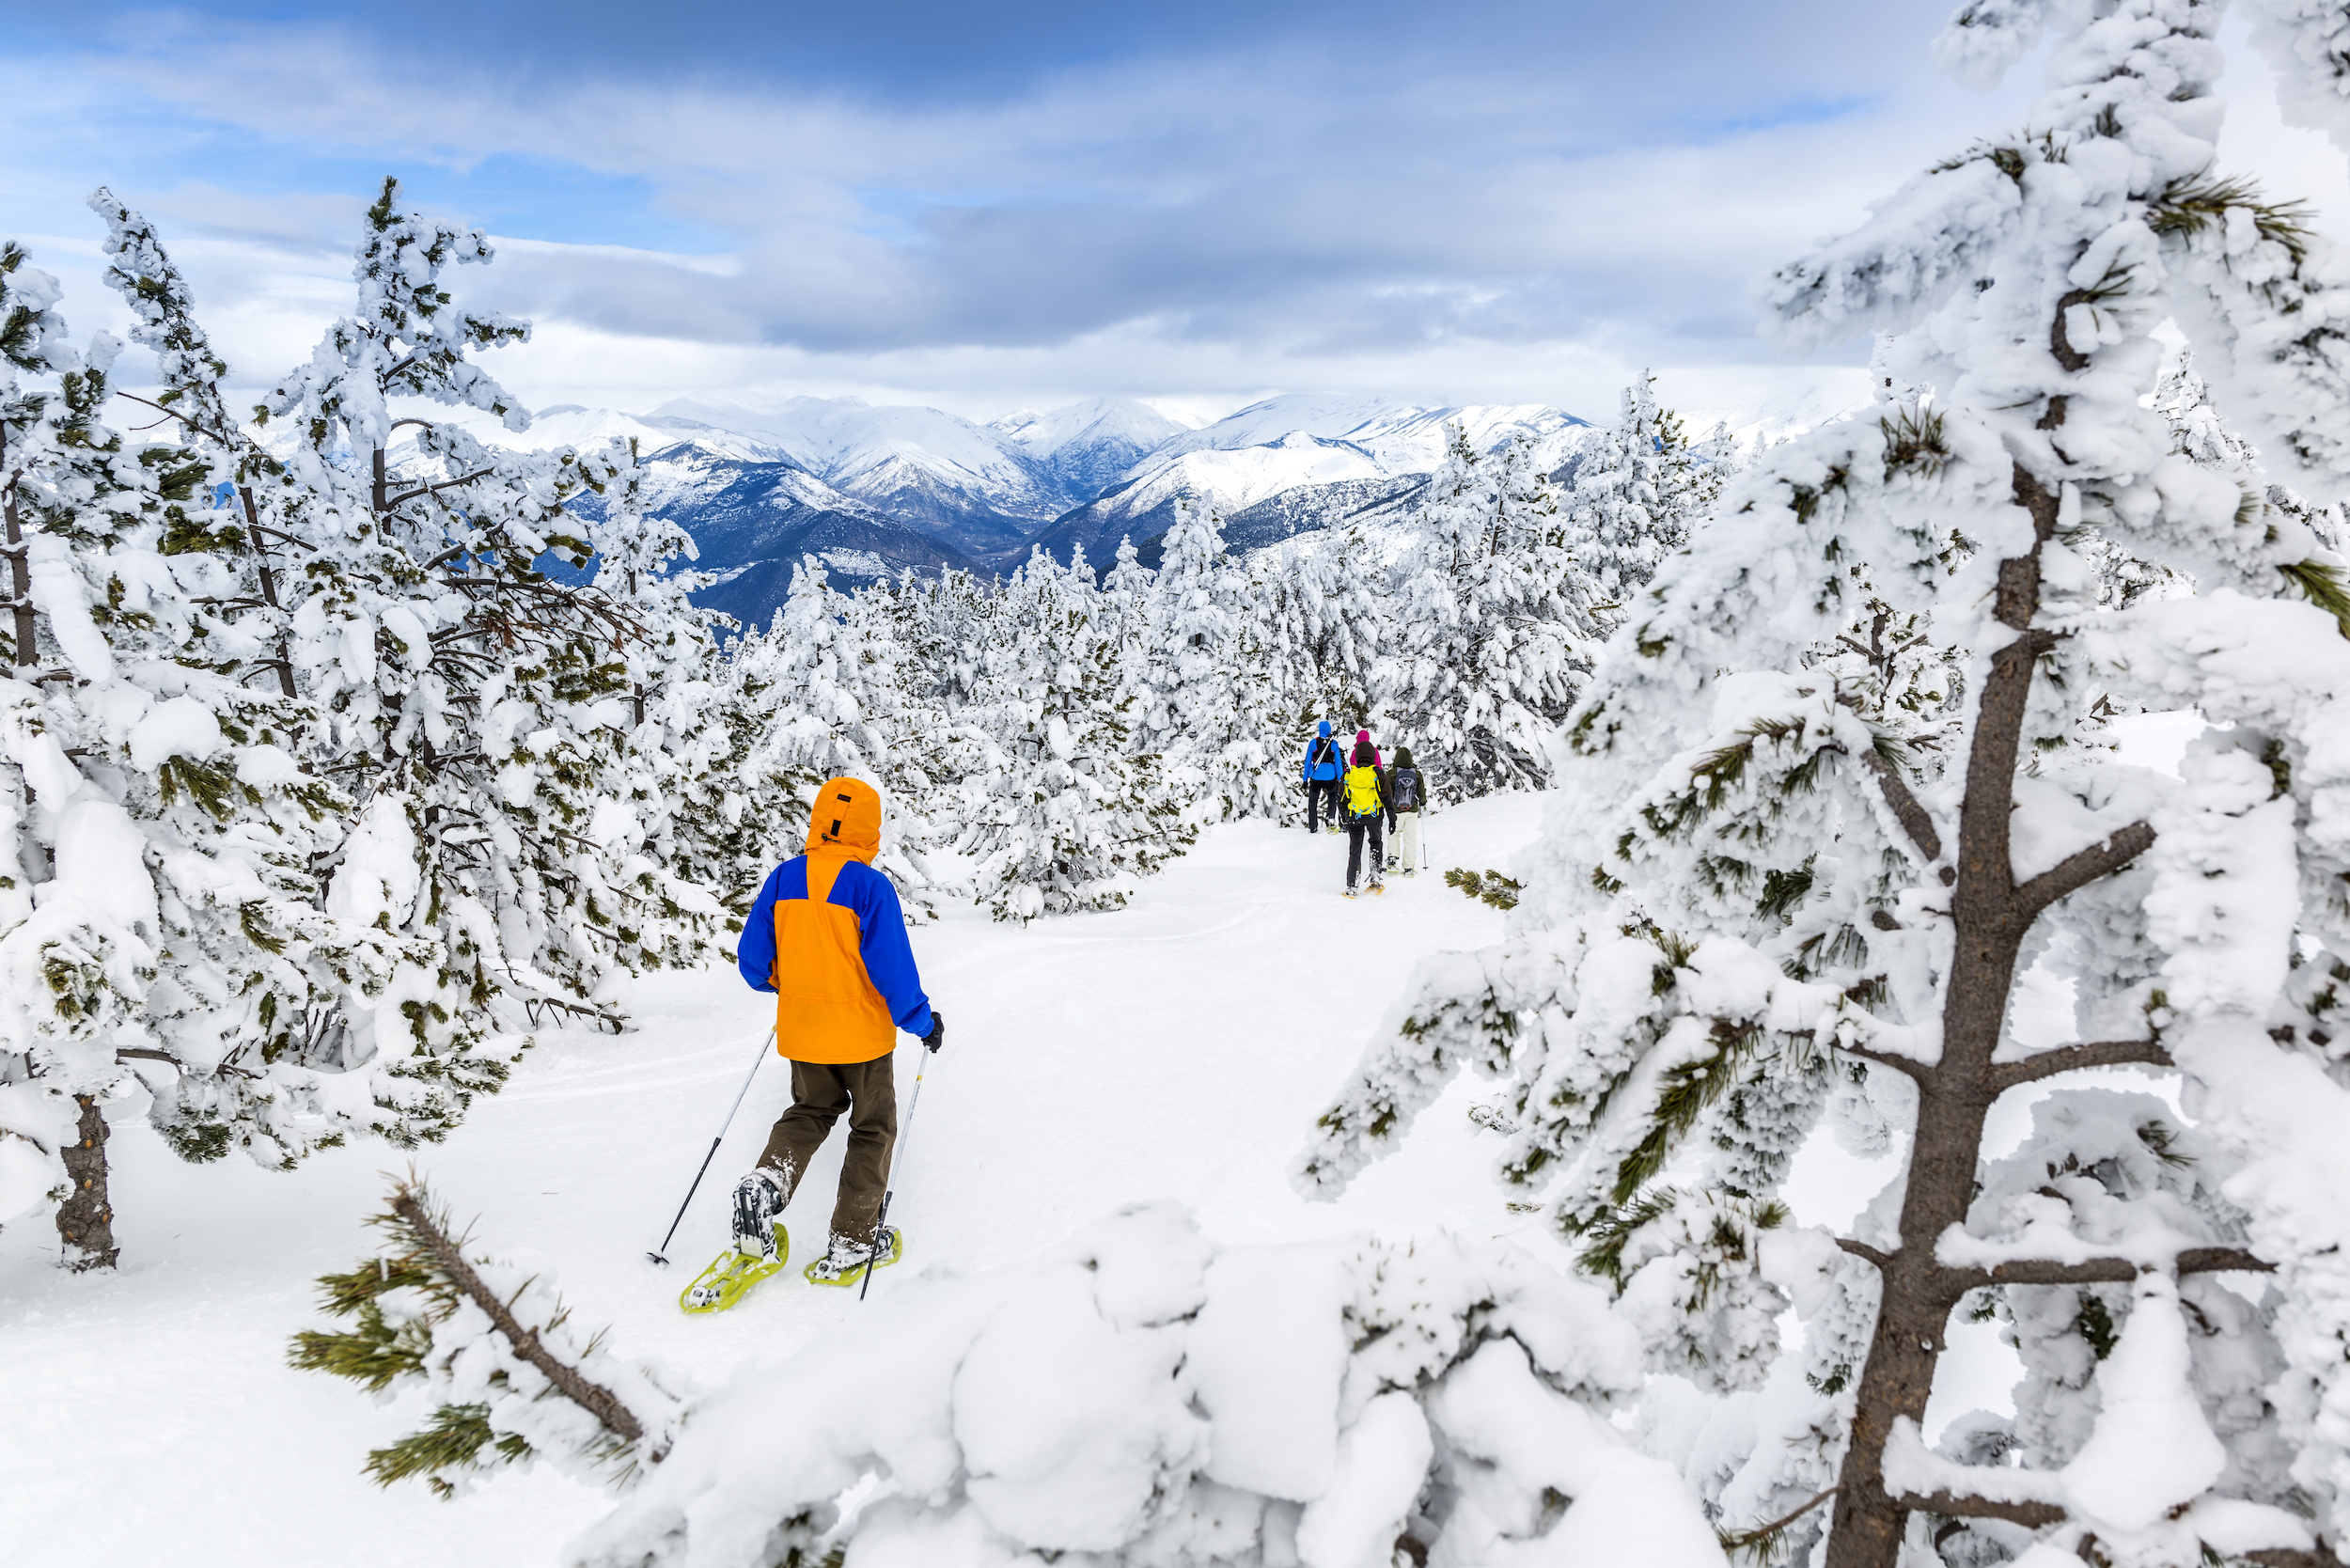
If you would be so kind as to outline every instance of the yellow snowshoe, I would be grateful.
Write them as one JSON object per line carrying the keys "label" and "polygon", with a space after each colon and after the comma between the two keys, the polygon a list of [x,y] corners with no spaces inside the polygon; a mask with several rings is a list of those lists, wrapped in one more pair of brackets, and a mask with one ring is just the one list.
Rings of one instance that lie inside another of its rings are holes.
{"label": "yellow snowshoe", "polygon": [[753,1287],[784,1268],[789,1259],[789,1239],[785,1226],[778,1220],[774,1225],[776,1247],[773,1257],[743,1252],[733,1246],[726,1249],[682,1292],[679,1299],[682,1309],[691,1315],[726,1310],[738,1303]]}

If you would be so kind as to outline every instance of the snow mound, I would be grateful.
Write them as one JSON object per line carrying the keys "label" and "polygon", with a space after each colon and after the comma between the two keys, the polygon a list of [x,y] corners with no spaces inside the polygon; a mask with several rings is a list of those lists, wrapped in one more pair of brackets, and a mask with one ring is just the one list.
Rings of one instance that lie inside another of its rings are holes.
{"label": "snow mound", "polygon": [[1397,1243],[1358,1237],[1277,1247],[1217,1247],[1170,1201],[1123,1209],[1028,1265],[974,1278],[927,1277],[899,1283],[839,1332],[699,1402],[667,1460],[615,1513],[565,1549],[572,1568],[662,1564],[749,1568],[850,1541],[858,1563],[1008,1563],[1029,1552],[1136,1565],[1236,1560],[1336,1568],[1385,1565],[1404,1534],[1444,1562],[1549,1561],[1567,1540],[1594,1560],[1717,1566],[1724,1560],[1692,1496],[1669,1467],[1635,1450],[1606,1418],[1642,1385],[1638,1342],[1595,1287],[1564,1277],[1519,1249],[1443,1233]]}

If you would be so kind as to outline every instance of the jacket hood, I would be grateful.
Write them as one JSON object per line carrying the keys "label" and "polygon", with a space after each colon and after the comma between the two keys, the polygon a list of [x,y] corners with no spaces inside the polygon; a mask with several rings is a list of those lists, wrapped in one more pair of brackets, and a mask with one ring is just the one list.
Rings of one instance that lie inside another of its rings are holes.
{"label": "jacket hood", "polygon": [[882,809],[879,792],[870,785],[849,776],[828,780],[820,791],[812,808],[806,849],[810,855],[829,850],[844,851],[848,856],[870,865],[880,847]]}
{"label": "jacket hood", "polygon": [[1318,734],[1325,738],[1333,733],[1333,727],[1330,721],[1324,720],[1318,725]]}
{"label": "jacket hood", "polygon": [[1396,752],[1396,765],[1400,768],[1411,768],[1415,767],[1410,750],[1406,747],[1399,746]]}

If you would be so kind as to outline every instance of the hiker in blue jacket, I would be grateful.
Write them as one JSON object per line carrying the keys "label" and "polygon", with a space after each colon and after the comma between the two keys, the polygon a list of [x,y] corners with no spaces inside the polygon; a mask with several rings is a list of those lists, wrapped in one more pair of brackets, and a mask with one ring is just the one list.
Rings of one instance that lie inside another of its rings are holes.
{"label": "hiker in blue jacket", "polygon": [[1319,724],[1317,737],[1308,743],[1301,773],[1308,791],[1308,832],[1316,830],[1318,809],[1326,796],[1328,820],[1334,832],[1339,825],[1340,782],[1345,770],[1340,744],[1334,738],[1332,722],[1324,720]]}

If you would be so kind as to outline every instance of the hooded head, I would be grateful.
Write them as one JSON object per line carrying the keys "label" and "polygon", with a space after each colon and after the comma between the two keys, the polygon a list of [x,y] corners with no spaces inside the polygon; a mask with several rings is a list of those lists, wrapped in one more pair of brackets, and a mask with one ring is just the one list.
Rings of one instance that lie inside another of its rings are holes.
{"label": "hooded head", "polygon": [[871,785],[847,776],[829,780],[821,788],[811,811],[806,852],[845,851],[849,857],[870,864],[880,847],[882,809],[879,793]]}
{"label": "hooded head", "polygon": [[1322,737],[1329,737],[1333,731],[1333,727],[1330,721],[1326,719],[1319,722],[1318,734]]}
{"label": "hooded head", "polygon": [[1409,769],[1414,766],[1410,750],[1407,746],[1398,746],[1396,753],[1396,767]]}
{"label": "hooded head", "polygon": [[1371,736],[1367,728],[1357,730],[1355,740],[1358,745],[1371,745]]}

